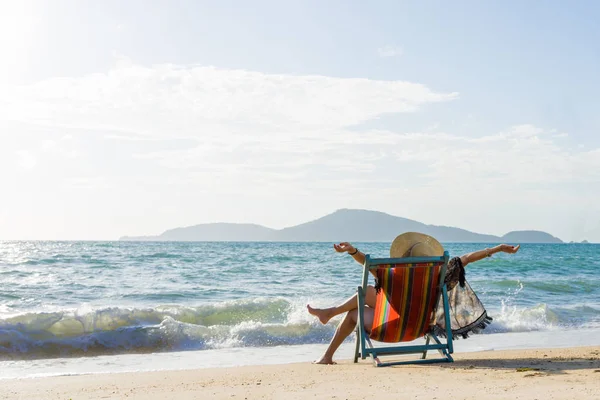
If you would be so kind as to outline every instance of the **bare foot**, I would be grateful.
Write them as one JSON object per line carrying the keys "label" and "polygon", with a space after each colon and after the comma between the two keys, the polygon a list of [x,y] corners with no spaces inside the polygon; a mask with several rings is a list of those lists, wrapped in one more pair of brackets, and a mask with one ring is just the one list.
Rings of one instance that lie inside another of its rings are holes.
{"label": "bare foot", "polygon": [[307,309],[310,314],[317,317],[320,321],[322,324],[326,324],[332,317],[328,309],[323,309],[313,308],[309,305],[307,305]]}
{"label": "bare foot", "polygon": [[323,356],[322,358],[313,362],[313,364],[332,365],[338,364],[335,362],[330,358]]}

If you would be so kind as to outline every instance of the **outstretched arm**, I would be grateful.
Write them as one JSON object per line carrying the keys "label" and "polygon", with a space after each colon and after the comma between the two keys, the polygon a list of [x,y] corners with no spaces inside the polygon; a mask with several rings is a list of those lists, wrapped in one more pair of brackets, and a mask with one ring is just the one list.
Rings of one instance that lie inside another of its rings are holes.
{"label": "outstretched arm", "polygon": [[478,261],[486,257],[489,257],[493,254],[500,252],[505,252],[511,254],[516,253],[519,249],[521,245],[513,246],[505,244],[501,244],[492,248],[488,248],[466,254],[460,257],[464,268],[470,263]]}

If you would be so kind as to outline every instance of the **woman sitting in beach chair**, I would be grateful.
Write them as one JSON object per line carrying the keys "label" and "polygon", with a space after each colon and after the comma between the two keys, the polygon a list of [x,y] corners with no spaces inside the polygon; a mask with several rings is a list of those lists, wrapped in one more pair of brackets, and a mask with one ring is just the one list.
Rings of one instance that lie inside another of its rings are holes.
{"label": "woman sitting in beach chair", "polygon": [[[511,246],[504,243],[494,247],[472,252],[449,260],[444,281],[447,287],[450,303],[449,312],[452,322],[451,332],[453,336],[468,337],[469,333],[482,329],[492,320],[487,315],[485,309],[466,281],[464,268],[469,264],[491,256],[495,253],[502,252],[512,254],[517,252],[521,246]],[[343,342],[355,329],[358,319],[358,309],[357,293],[339,305],[334,307],[319,309],[307,305],[308,312],[318,318],[324,325],[332,318],[346,312],[323,356],[314,363],[321,364],[334,364],[333,359],[334,353]],[[398,236],[392,244],[390,254],[391,258],[409,257],[413,255],[412,251],[415,245],[424,241],[437,253],[443,254],[443,248],[436,239],[426,235],[411,232]],[[365,294],[364,325],[366,331],[371,332],[379,285],[376,278],[376,287],[368,286]],[[357,262],[361,265],[365,263],[365,255],[349,243],[344,242],[333,245],[337,253],[348,253]],[[443,315],[436,315],[436,323],[444,323]],[[467,313],[463,312],[466,304],[471,310]],[[443,335],[443,329],[433,326]],[[462,309],[460,313],[455,310]],[[462,289],[453,293],[458,288]]]}

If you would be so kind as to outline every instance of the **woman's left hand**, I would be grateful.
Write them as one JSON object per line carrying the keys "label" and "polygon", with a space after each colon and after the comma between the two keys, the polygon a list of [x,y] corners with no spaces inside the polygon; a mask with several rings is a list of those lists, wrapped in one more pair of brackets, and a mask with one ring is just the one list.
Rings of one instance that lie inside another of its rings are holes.
{"label": "woman's left hand", "polygon": [[511,254],[513,254],[517,252],[519,250],[520,246],[521,245],[513,246],[506,244],[502,244],[501,247],[501,251]]}

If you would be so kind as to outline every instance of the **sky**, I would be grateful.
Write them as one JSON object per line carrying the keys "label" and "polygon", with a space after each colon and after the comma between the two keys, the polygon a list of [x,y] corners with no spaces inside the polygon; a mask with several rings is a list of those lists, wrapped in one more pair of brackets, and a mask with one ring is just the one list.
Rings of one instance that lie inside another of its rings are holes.
{"label": "sky", "polygon": [[155,235],[171,228],[211,222],[241,222],[281,228],[313,220],[341,208],[369,209],[437,225],[456,226],[476,232],[502,235],[512,230],[540,229],[564,240],[600,242],[600,24],[599,1],[453,1],[165,1],[22,1],[0,0],[0,239],[81,240],[113,240],[125,235]]}

